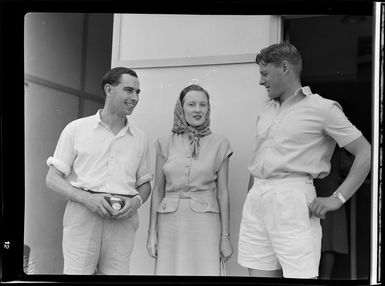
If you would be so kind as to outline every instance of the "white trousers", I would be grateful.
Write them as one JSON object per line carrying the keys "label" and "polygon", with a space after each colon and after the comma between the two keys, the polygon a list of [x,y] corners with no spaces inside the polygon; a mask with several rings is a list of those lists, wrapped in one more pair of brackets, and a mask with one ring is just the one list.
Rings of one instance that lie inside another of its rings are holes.
{"label": "white trousers", "polygon": [[70,274],[77,275],[88,274],[88,275],[96,273],[110,275],[125,275],[129,274],[129,267],[131,254],[133,249],[135,236],[139,223],[138,214],[136,213],[128,218],[121,219],[105,218],[98,214],[90,211],[83,205],[72,201],[68,201],[63,220],[63,241],[62,245],[64,260],[64,274]]}

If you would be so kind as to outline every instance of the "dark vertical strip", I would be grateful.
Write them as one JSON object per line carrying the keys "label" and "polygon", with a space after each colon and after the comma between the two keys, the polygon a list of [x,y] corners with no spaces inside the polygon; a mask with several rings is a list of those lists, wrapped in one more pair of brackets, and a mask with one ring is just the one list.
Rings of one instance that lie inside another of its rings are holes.
{"label": "dark vertical strip", "polygon": [[378,253],[377,262],[378,267],[377,270],[377,280],[379,284],[383,279],[383,272],[382,265],[384,252],[381,245],[382,239],[382,218],[383,220],[382,211],[382,192],[381,194],[382,187],[383,163],[382,159],[383,155],[383,118],[384,82],[385,65],[384,58],[384,51],[385,15],[385,4],[382,2],[380,9],[380,20],[379,18],[380,26],[380,47],[374,47],[380,49],[380,53],[379,55],[380,59],[379,76],[379,117],[379,140],[378,173],[378,186],[377,184],[378,192],[378,214],[377,231],[378,235],[377,240]]}
{"label": "dark vertical strip", "polygon": [[290,41],[290,21],[289,19],[285,19],[285,17],[282,17],[283,21],[282,26],[283,24],[283,41],[291,42]]}
{"label": "dark vertical strip", "polygon": [[81,68],[80,77],[81,75],[80,84],[80,88],[81,94],[80,92],[78,111],[78,116],[79,118],[83,116],[84,112],[84,97],[83,92],[85,92],[86,69],[87,61],[87,48],[88,32],[89,18],[89,14],[85,13],[84,15],[83,22],[83,32],[82,41],[81,62]]}

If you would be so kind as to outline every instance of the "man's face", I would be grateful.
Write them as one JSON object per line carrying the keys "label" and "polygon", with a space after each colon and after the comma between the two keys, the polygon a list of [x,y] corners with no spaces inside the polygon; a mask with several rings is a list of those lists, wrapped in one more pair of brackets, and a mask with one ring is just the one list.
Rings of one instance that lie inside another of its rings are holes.
{"label": "man's face", "polygon": [[274,64],[270,63],[266,64],[261,63],[259,64],[260,74],[260,79],[259,84],[265,86],[266,89],[269,97],[272,99],[278,99],[284,92],[283,72],[283,68]]}
{"label": "man's face", "polygon": [[110,93],[112,106],[113,106],[116,113],[123,116],[131,115],[138,102],[139,98],[140,89],[139,88],[139,79],[129,74],[122,74],[120,79],[120,83],[114,86],[110,86]]}

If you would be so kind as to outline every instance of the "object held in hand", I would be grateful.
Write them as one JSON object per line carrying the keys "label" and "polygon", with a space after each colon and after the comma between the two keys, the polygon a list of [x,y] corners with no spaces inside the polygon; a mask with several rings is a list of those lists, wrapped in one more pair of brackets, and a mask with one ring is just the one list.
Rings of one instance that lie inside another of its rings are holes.
{"label": "object held in hand", "polygon": [[124,204],[123,200],[118,197],[111,197],[108,199],[109,203],[114,210],[118,210],[122,209],[122,208]]}

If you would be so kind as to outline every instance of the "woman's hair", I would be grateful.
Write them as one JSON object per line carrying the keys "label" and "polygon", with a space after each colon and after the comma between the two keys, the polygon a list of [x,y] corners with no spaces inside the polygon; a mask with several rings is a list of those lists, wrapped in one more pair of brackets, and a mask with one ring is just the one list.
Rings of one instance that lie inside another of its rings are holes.
{"label": "woman's hair", "polygon": [[128,74],[137,78],[139,78],[138,77],[137,73],[133,70],[129,68],[123,67],[116,67],[106,72],[101,81],[101,87],[104,94],[104,88],[106,84],[109,84],[113,86],[120,84],[121,76],[123,74]]}
{"label": "woman's hair", "polygon": [[287,42],[283,42],[285,43],[275,44],[271,45],[261,50],[259,54],[256,57],[256,62],[259,66],[261,64],[266,65],[270,63],[277,65],[280,65],[284,61],[288,61],[294,68],[294,69],[299,77],[301,75],[302,67],[302,58],[295,46]]}
{"label": "woman's hair", "polygon": [[191,84],[183,89],[180,94],[179,98],[182,105],[183,107],[184,99],[185,96],[188,92],[193,91],[200,91],[204,93],[207,97],[208,101],[209,99],[209,95],[207,91],[200,86],[195,84]]}

